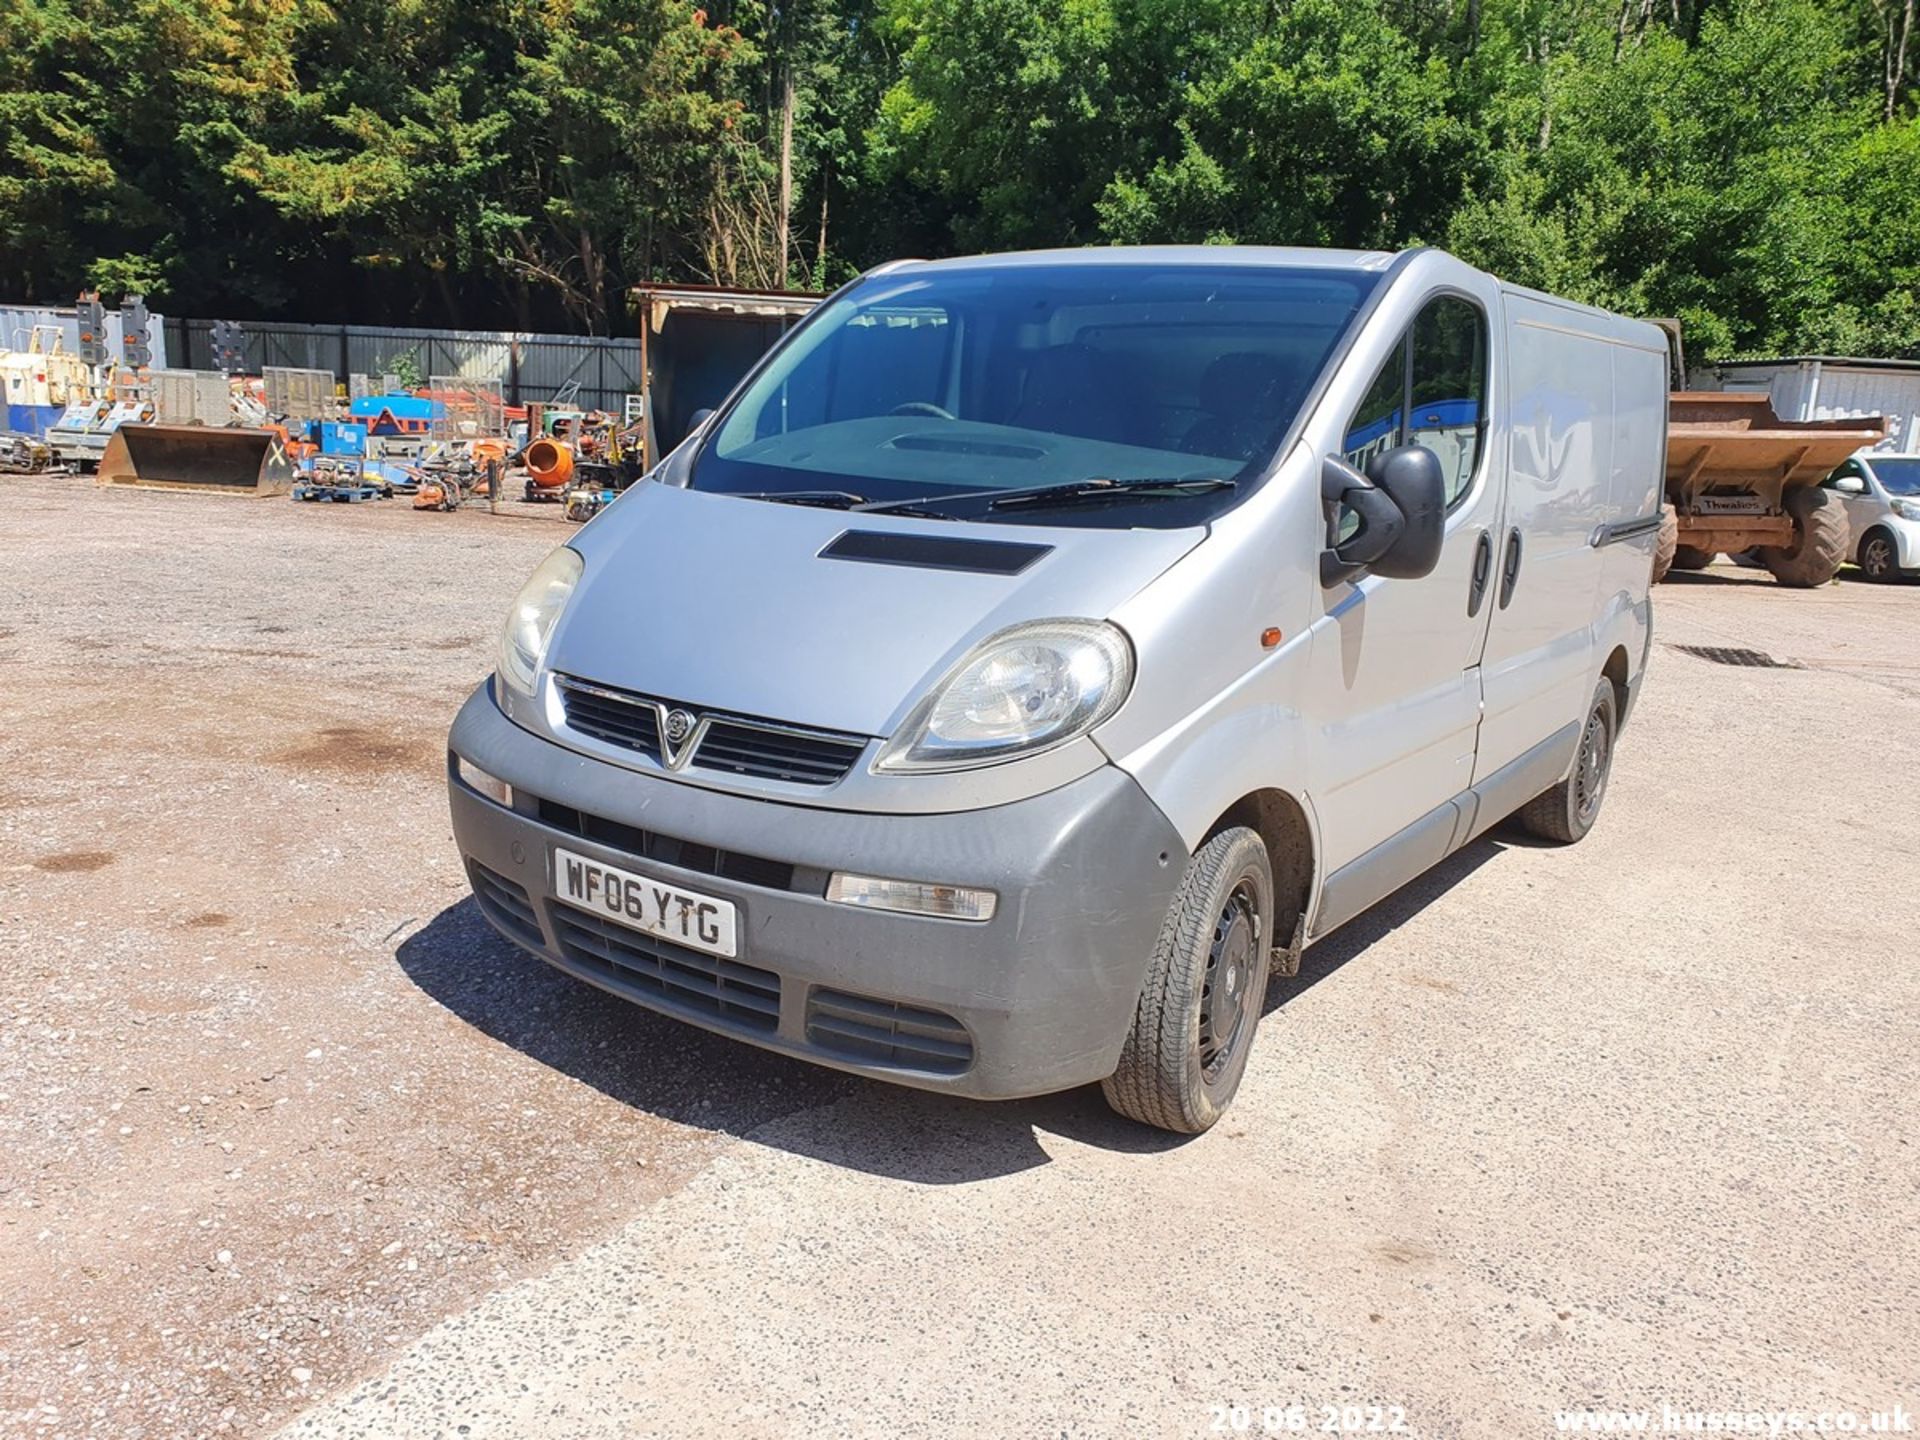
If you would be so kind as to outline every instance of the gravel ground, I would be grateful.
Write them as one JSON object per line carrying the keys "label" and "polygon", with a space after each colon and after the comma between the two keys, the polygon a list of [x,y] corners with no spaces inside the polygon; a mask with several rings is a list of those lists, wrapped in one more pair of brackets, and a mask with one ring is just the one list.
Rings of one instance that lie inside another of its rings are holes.
{"label": "gravel ground", "polygon": [[[1093,1090],[1008,1106],[970,1105],[825,1074],[655,1018],[560,976],[491,937],[463,897],[441,794],[445,724],[481,673],[506,599],[563,528],[553,522],[124,492],[9,478],[0,527],[0,1215],[0,1433],[41,1436],[550,1436],[866,1434],[1210,1435],[1217,1404],[1295,1405],[1402,1405],[1414,1436],[1548,1436],[1558,1407],[1879,1408],[1920,1403],[1914,1227],[1920,1002],[1909,935],[1920,818],[1901,760],[1920,721],[1920,586],[1790,592],[1726,565],[1661,587],[1656,660],[1594,836],[1569,851],[1489,837],[1310,953],[1301,980],[1278,986],[1236,1111],[1214,1134],[1181,1144],[1110,1118]],[[1674,647],[1752,646],[1800,668],[1727,668]]]}

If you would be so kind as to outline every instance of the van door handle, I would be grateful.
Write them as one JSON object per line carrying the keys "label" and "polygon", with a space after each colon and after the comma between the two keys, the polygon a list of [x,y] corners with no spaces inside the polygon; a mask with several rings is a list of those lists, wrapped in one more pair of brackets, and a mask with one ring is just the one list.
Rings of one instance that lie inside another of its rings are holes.
{"label": "van door handle", "polygon": [[1515,527],[1509,531],[1502,570],[1502,577],[1498,604],[1501,609],[1506,609],[1512,598],[1521,566],[1522,554],[1522,538],[1519,528]]}
{"label": "van door handle", "polygon": [[1493,543],[1489,531],[1482,530],[1478,536],[1471,575],[1467,612],[1469,618],[1476,616],[1483,603],[1493,564]]}

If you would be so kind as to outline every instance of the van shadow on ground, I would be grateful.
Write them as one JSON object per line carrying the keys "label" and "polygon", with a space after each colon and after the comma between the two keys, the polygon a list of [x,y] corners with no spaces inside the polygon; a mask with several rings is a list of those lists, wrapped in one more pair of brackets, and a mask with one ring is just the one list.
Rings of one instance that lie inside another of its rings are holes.
{"label": "van shadow on ground", "polygon": [[[1120,1153],[1154,1153],[1187,1141],[1125,1121],[1107,1108],[1096,1086],[1020,1102],[975,1102],[864,1080],[768,1052],[641,1008],[558,971],[494,934],[470,897],[449,907],[399,945],[394,958],[418,988],[485,1035],[632,1108],[676,1123],[744,1137],[866,1173],[924,1184],[960,1183],[1014,1174],[1049,1162],[1036,1128]],[[1306,953],[1299,978],[1272,982],[1266,1014],[1334,977],[1375,942],[1402,926],[1513,841],[1482,838]],[[859,1123],[773,1125],[776,1120],[850,1097],[860,1098]]]}
{"label": "van shadow on ground", "polygon": [[1660,581],[1660,585],[1681,588],[1692,586],[1704,587],[1727,586],[1762,586],[1779,589],[1779,584],[1769,571],[1717,562],[1711,568],[1700,570],[1672,570]]}
{"label": "van shadow on ground", "polygon": [[[1738,566],[1717,561],[1712,568],[1695,571],[1672,570],[1660,583],[1663,587],[1754,586],[1785,590],[1768,570]],[[1873,582],[1853,564],[1847,564],[1840,569],[1837,578],[1841,584],[1872,585],[1885,582]],[[1916,576],[1902,576],[1896,583],[1916,583]]]}

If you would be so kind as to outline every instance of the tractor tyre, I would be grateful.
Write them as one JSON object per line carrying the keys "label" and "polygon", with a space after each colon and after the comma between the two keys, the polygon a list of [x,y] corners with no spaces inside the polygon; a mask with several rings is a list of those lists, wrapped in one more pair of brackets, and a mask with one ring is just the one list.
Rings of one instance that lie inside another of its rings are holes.
{"label": "tractor tyre", "polygon": [[1678,528],[1677,513],[1672,503],[1663,503],[1661,507],[1660,520],[1653,557],[1650,583],[1657,584],[1664,579],[1672,567],[1678,546]]}
{"label": "tractor tyre", "polygon": [[1787,493],[1784,506],[1794,523],[1794,542],[1789,546],[1760,548],[1759,557],[1780,584],[1793,588],[1813,588],[1832,581],[1849,554],[1850,528],[1844,510],[1828,490],[1809,485]]}

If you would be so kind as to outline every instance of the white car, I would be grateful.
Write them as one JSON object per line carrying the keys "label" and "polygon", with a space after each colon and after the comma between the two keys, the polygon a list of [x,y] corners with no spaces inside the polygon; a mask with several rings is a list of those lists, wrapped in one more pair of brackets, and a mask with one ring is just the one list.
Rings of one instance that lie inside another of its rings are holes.
{"label": "white car", "polygon": [[1823,484],[1840,497],[1848,516],[1855,547],[1855,560],[1869,580],[1884,582],[1920,573],[1920,454],[1869,453],[1854,456],[1837,468]]}

